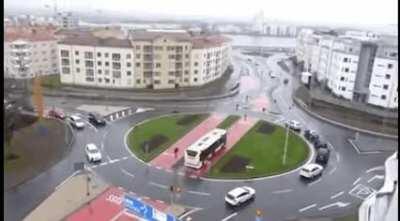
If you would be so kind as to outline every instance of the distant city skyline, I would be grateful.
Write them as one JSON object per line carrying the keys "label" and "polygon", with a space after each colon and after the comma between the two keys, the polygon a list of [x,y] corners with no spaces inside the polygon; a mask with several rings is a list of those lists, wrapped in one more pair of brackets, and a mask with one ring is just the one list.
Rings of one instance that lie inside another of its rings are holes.
{"label": "distant city skyline", "polygon": [[52,10],[55,2],[57,2],[57,8],[64,11],[87,12],[91,14],[113,14],[117,13],[122,16],[141,17],[159,17],[175,19],[176,18],[191,18],[196,19],[209,17],[219,19],[241,21],[251,21],[258,12],[263,11],[266,20],[274,20],[301,23],[312,23],[345,25],[349,24],[362,25],[380,25],[397,24],[398,13],[397,9],[398,1],[394,0],[367,1],[363,0],[332,0],[328,1],[314,0],[305,0],[301,1],[293,0],[265,1],[248,0],[244,2],[240,2],[224,0],[217,1],[207,0],[198,1],[178,0],[128,0],[115,0],[111,1],[107,0],[88,0],[84,1],[72,0],[5,0],[5,11],[19,9],[32,10],[33,13],[39,10],[50,13]]}

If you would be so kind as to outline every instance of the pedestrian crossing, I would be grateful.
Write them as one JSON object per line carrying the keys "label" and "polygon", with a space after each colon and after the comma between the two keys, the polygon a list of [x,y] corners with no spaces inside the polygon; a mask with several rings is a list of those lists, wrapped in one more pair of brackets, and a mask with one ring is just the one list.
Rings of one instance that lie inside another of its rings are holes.
{"label": "pedestrian crossing", "polygon": [[109,114],[104,117],[106,121],[111,122],[128,117],[138,113],[140,113],[155,110],[152,108],[129,108]]}

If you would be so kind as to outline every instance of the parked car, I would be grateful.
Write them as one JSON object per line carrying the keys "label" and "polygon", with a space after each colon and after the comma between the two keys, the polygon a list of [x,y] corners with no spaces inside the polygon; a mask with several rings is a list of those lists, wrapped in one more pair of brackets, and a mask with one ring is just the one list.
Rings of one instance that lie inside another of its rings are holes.
{"label": "parked car", "polygon": [[87,160],[90,162],[98,162],[102,160],[102,156],[101,153],[95,144],[91,143],[89,144],[87,144],[85,148],[86,156]]}
{"label": "parked car", "polygon": [[77,129],[83,129],[85,127],[85,123],[83,122],[82,118],[76,115],[71,115],[69,118],[69,119],[71,126]]}
{"label": "parked car", "polygon": [[309,141],[314,142],[315,140],[319,139],[319,136],[316,131],[312,130],[308,130],[308,129],[304,131],[304,137]]}
{"label": "parked car", "polygon": [[321,165],[312,163],[310,164],[308,164],[302,167],[300,171],[300,176],[306,178],[310,179],[322,174],[323,168]]}
{"label": "parked car", "polygon": [[256,191],[252,188],[247,186],[242,186],[244,187],[238,187],[228,192],[225,197],[225,201],[228,205],[233,206],[237,206],[246,202],[249,200],[254,199]]}
{"label": "parked car", "polygon": [[323,165],[327,164],[329,159],[330,154],[330,150],[327,148],[319,148],[317,151],[317,156],[315,160],[315,162]]}
{"label": "parked car", "polygon": [[326,143],[322,141],[318,138],[316,138],[313,142],[314,147],[315,149],[324,148],[328,148],[328,147],[327,143]]}
{"label": "parked car", "polygon": [[291,129],[295,131],[296,131],[300,132],[301,130],[301,124],[297,121],[293,120],[289,120],[291,121],[288,121],[285,123],[287,127],[288,126]]}
{"label": "parked car", "polygon": [[105,126],[106,124],[106,122],[103,117],[102,117],[98,115],[93,113],[89,113],[88,116],[89,122],[96,126]]}
{"label": "parked car", "polygon": [[49,116],[63,120],[65,119],[65,115],[62,111],[53,109],[49,111],[48,114]]}

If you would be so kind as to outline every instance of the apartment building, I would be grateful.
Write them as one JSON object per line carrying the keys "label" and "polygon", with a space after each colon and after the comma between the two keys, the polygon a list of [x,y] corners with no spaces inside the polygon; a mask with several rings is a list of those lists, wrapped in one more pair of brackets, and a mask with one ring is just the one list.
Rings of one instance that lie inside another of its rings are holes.
{"label": "apartment building", "polygon": [[70,34],[59,43],[61,82],[67,84],[101,87],[126,88],[170,89],[182,87],[200,86],[220,78],[226,71],[230,62],[230,45],[228,39],[217,36],[192,36],[186,32],[178,31],[148,30],[146,31],[134,31],[129,33],[129,38],[119,37],[110,37],[109,33],[105,36],[100,36],[95,33],[87,32],[77,33],[76,35]]}
{"label": "apartment building", "polygon": [[338,36],[330,34],[311,31],[307,29],[300,32],[297,42],[296,51],[296,56],[298,60],[304,63],[305,69],[311,70],[317,80],[327,86],[333,94],[339,97],[356,102],[368,103],[372,105],[387,108],[398,108],[398,85],[397,81],[398,77],[398,53],[397,44],[395,41],[369,33],[360,36],[355,34]]}
{"label": "apartment building", "polygon": [[4,49],[4,77],[9,78],[14,78],[18,79],[25,78],[32,78],[38,75],[43,75],[58,74],[57,42],[57,41],[54,35],[55,29],[52,27],[29,26],[25,27],[8,27],[5,32]]}

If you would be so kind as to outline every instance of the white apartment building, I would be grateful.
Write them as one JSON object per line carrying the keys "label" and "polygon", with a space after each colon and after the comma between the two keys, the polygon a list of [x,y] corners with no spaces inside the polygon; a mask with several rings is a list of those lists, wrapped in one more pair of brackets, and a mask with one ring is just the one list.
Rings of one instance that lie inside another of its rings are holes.
{"label": "white apartment building", "polygon": [[5,33],[4,50],[4,77],[9,78],[14,78],[18,79],[25,78],[32,78],[39,75],[43,75],[58,74],[57,43],[57,42],[53,34],[55,30],[46,28],[23,27],[25,28],[8,28]]}
{"label": "white apartment building", "polygon": [[387,108],[398,108],[398,53],[397,44],[391,41],[370,34],[363,36],[369,39],[358,36],[346,35],[338,37],[326,33],[322,34],[316,33],[311,30],[306,29],[301,31],[297,39],[296,54],[298,61],[303,62],[306,69],[311,71],[319,82],[323,82],[331,91],[335,95],[352,101],[368,103],[372,105]]}
{"label": "white apartment building", "polygon": [[77,28],[79,24],[79,20],[78,17],[75,16],[71,13],[73,12],[59,12],[57,15],[56,19],[58,24],[61,28],[68,29],[70,29]]}
{"label": "white apartment building", "polygon": [[230,45],[228,40],[219,36],[206,36],[194,37],[186,33],[155,30],[156,31],[134,31],[129,34],[129,39],[96,36],[92,33],[71,34],[59,43],[61,82],[67,84],[100,87],[129,88],[170,89],[184,87],[199,86],[213,81],[221,77],[226,71],[230,62]]}

